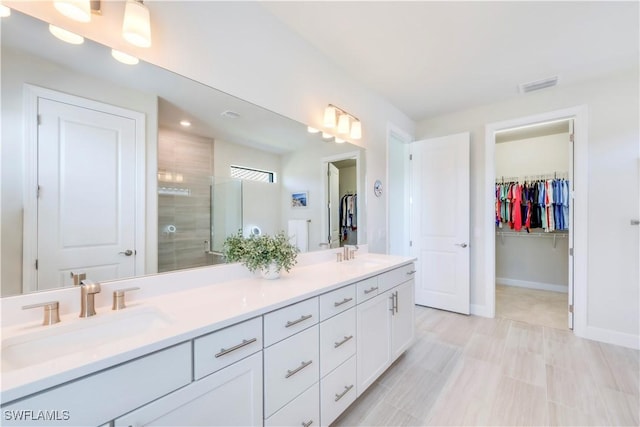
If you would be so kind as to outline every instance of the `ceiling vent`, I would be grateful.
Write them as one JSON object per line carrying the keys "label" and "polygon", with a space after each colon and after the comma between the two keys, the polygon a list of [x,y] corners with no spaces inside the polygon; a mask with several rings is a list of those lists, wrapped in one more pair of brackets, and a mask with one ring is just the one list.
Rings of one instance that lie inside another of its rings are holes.
{"label": "ceiling vent", "polygon": [[520,84],[519,87],[520,93],[526,93],[539,90],[557,85],[558,80],[558,76],[555,76],[544,79],[536,81],[525,83]]}
{"label": "ceiling vent", "polygon": [[221,116],[224,117],[234,119],[236,119],[240,117],[240,114],[234,111],[230,110],[227,110],[223,112],[222,111]]}

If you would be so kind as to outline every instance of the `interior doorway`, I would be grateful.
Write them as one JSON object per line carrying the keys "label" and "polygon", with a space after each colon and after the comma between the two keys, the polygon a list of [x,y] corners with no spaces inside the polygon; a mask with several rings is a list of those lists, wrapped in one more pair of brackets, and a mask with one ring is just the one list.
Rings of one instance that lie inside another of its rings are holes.
{"label": "interior doorway", "polygon": [[358,245],[358,229],[362,217],[359,209],[361,204],[358,198],[360,169],[359,153],[355,152],[332,157],[324,158],[322,162],[325,207],[323,217],[323,240],[321,247],[337,248],[346,245]]}
{"label": "interior doorway", "polygon": [[[519,237],[501,235],[497,225],[497,205],[495,195],[497,181],[504,179],[497,172],[497,160],[496,151],[498,134],[512,128],[533,129],[539,124],[555,122],[559,123],[566,122],[573,126],[569,143],[568,168],[564,176],[569,183],[568,189],[568,226],[563,231],[567,237],[550,236],[551,230],[541,230],[540,239],[548,239],[547,243],[557,248],[561,239],[566,239],[567,278],[565,316],[564,328],[574,329],[579,336],[578,329],[582,330],[587,322],[585,317],[587,232],[585,213],[586,209],[587,175],[587,157],[584,148],[587,143],[587,112],[585,106],[571,108],[487,125],[485,137],[486,192],[494,196],[487,199],[487,221],[484,229],[487,237],[485,250],[486,287],[489,316],[499,315],[497,308],[499,296],[496,287],[499,270],[497,266],[496,254],[502,239]],[[559,290],[551,285],[551,289],[533,289],[537,291]],[[553,171],[538,173],[544,175]],[[545,175],[544,180],[550,180]]]}
{"label": "interior doorway", "polygon": [[573,119],[563,119],[499,130],[495,135],[495,167],[496,243],[495,248],[496,290],[496,316],[529,323],[561,329],[567,329],[568,288],[570,276],[569,247],[569,212],[570,180],[573,153],[571,141],[573,130]]}

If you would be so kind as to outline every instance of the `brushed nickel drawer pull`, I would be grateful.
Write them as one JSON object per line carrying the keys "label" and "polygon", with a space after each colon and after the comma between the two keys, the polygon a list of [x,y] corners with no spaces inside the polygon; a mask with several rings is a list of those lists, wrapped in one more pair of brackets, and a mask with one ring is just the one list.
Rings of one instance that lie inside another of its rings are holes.
{"label": "brushed nickel drawer pull", "polygon": [[340,302],[336,302],[334,303],[334,307],[339,307],[339,306],[349,302],[353,300],[353,298],[349,297],[351,298],[345,298]]}
{"label": "brushed nickel drawer pull", "polygon": [[309,315],[304,315],[299,318],[299,319],[292,321],[287,321],[287,322],[285,326],[287,328],[295,325],[299,323],[309,319],[313,317],[310,313]]}
{"label": "brushed nickel drawer pull", "polygon": [[334,401],[336,402],[340,400],[343,397],[354,387],[353,384],[351,384],[353,385],[345,386],[345,390],[341,393],[340,394],[336,393],[335,396],[336,396]]}
{"label": "brushed nickel drawer pull", "polygon": [[239,349],[253,343],[257,341],[257,338],[251,338],[253,339],[245,340],[243,339],[242,343],[236,345],[227,349],[223,348],[221,348],[220,352],[216,354],[215,355],[216,358],[220,357]]}
{"label": "brushed nickel drawer pull", "polygon": [[377,290],[378,290],[378,289],[377,285],[376,287],[371,287],[371,288],[367,290],[365,288],[364,293],[367,294],[368,294]]}
{"label": "brushed nickel drawer pull", "polygon": [[303,422],[301,423],[303,427],[308,427],[312,425],[313,424],[313,420],[312,419],[305,423],[306,422]]}
{"label": "brushed nickel drawer pull", "polygon": [[351,336],[345,336],[343,340],[339,342],[335,342],[334,344],[334,348],[337,348],[344,344],[353,338],[353,335],[349,335]]}
{"label": "brushed nickel drawer pull", "polygon": [[312,364],[312,360],[307,361],[309,362],[301,362],[301,365],[293,370],[287,370],[287,375],[286,373],[285,378],[288,378],[294,375],[303,369]]}

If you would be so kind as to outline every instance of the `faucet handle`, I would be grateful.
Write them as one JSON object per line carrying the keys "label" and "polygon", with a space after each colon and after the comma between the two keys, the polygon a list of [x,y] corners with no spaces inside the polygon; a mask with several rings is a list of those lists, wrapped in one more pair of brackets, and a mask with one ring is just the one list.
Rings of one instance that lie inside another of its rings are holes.
{"label": "faucet handle", "polygon": [[87,279],[80,281],[80,286],[84,289],[87,294],[92,294],[99,293],[101,290],[101,286],[100,284],[88,279]]}
{"label": "faucet handle", "polygon": [[59,313],[59,301],[50,301],[48,302],[39,303],[23,306],[22,308],[23,310],[41,307],[44,307],[44,319],[42,324],[43,326],[55,324],[60,322]]}
{"label": "faucet handle", "polygon": [[128,288],[120,289],[113,291],[113,299],[112,310],[120,310],[126,308],[125,301],[125,293],[131,291],[139,290],[139,287],[132,287]]}

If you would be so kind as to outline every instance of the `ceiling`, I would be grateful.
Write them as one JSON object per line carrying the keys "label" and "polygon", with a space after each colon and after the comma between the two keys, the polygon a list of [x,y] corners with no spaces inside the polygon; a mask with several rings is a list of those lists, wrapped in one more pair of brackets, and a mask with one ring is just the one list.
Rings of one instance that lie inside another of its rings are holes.
{"label": "ceiling", "polygon": [[352,76],[382,96],[415,121],[523,95],[518,90],[519,84],[555,76],[559,77],[559,85],[566,86],[638,64],[639,40],[639,3],[607,1],[573,2],[480,2],[436,1],[432,2],[374,1],[326,1],[304,2],[261,2],[262,6]]}

